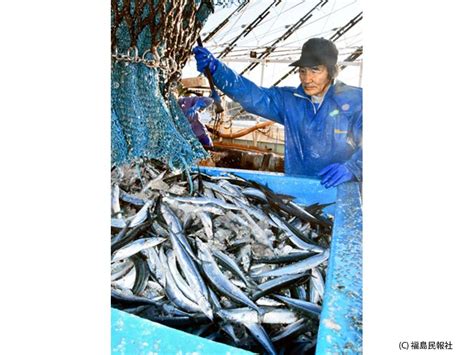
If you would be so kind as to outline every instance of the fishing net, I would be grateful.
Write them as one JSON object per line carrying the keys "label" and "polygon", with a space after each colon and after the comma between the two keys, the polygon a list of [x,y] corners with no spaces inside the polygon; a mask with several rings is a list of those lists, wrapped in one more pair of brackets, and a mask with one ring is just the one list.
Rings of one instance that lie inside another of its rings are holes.
{"label": "fishing net", "polygon": [[182,69],[191,54],[191,49],[197,38],[202,27],[214,8],[213,0],[111,0],[112,14],[111,24],[112,60],[111,88],[112,100],[111,130],[112,148],[111,158],[113,166],[128,163],[137,158],[152,158],[160,160],[175,168],[185,169],[194,162],[209,157],[193,133],[187,119],[182,113],[173,94],[174,88],[181,75]]}

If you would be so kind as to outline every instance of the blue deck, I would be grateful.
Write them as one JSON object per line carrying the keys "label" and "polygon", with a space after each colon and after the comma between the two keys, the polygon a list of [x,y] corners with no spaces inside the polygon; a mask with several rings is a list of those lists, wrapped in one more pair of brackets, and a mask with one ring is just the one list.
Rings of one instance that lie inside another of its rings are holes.
{"label": "blue deck", "polygon": [[[213,176],[230,172],[266,185],[276,192],[296,196],[295,202],[307,205],[317,202],[322,203],[336,202],[336,204],[327,208],[327,212],[335,216],[330,255],[327,273],[323,307],[318,334],[316,354],[353,354],[362,353],[362,220],[360,191],[358,183],[347,183],[333,189],[325,189],[318,180],[299,177],[290,177],[283,174],[243,170],[215,168],[199,168]],[[116,310],[112,308],[112,353],[119,354],[249,354],[249,352],[192,335]]]}

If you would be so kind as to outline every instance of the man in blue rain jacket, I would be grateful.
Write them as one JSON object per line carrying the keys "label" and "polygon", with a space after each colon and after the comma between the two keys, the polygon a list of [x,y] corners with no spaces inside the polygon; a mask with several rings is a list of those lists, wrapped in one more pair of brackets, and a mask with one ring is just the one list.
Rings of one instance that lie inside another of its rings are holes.
{"label": "man in blue rain jacket", "polygon": [[331,41],[321,38],[312,38],[303,45],[300,59],[290,65],[298,67],[301,84],[297,87],[278,87],[264,88],[239,75],[218,60],[206,49],[199,46],[193,49],[196,58],[198,71],[202,72],[209,67],[216,86],[232,99],[240,103],[246,111],[283,124],[285,128],[285,174],[320,177],[323,185],[328,188],[349,181],[362,181],[362,88],[350,86],[335,80],[338,71],[337,66],[338,49]]}

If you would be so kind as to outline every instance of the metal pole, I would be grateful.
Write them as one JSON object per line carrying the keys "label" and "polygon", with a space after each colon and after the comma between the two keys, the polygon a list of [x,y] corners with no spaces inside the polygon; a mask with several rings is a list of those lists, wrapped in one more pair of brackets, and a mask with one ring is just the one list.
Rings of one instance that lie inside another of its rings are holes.
{"label": "metal pole", "polygon": [[266,63],[264,60],[262,63],[261,78],[260,82],[260,86],[263,86],[264,74],[264,70]]}

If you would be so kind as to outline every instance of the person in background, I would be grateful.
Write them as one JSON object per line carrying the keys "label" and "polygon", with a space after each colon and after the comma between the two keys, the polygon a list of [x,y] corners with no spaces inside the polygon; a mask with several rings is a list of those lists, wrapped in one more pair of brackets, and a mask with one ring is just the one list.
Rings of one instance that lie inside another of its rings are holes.
{"label": "person in background", "polygon": [[312,38],[303,44],[300,59],[289,65],[298,67],[300,83],[299,87],[261,87],[235,72],[214,57],[205,47],[197,46],[193,50],[197,63],[198,72],[209,68],[216,86],[228,96],[242,105],[246,111],[283,124],[285,128],[285,173],[292,175],[300,175],[320,178],[323,185],[328,188],[350,181],[362,181],[362,89],[348,85],[336,80],[338,69],[337,63],[338,51],[333,42],[322,38]]}
{"label": "person in background", "polygon": [[213,104],[214,100],[210,97],[192,96],[185,96],[178,99],[178,103],[188,120],[195,135],[203,146],[212,148],[213,144],[204,125],[200,120],[200,111],[204,109]]}

